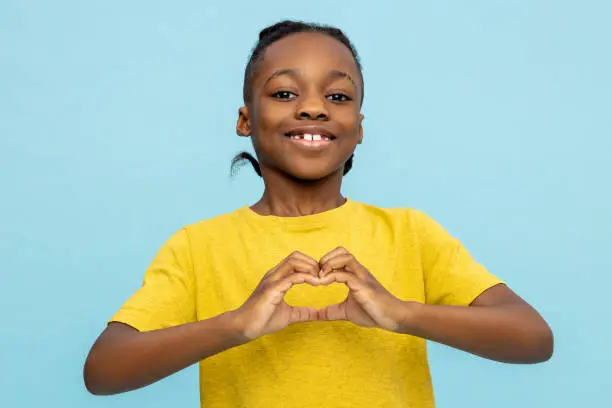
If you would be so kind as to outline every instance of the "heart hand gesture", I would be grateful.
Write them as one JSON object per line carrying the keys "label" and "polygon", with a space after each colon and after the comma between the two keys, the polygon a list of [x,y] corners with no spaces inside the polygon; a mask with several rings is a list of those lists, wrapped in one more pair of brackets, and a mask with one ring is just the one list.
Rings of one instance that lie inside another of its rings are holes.
{"label": "heart hand gesture", "polygon": [[[326,255],[318,262],[306,255],[296,251],[290,255],[268,272],[264,276],[249,298],[245,302],[234,314],[244,336],[249,340],[278,331],[294,323],[319,320],[327,321],[338,320],[347,320],[364,327],[375,327],[391,331],[399,331],[405,318],[406,302],[401,301],[385,289],[366,268],[362,265],[346,249],[339,247]],[[309,307],[294,307],[287,304],[283,297],[293,285],[305,283],[315,286],[336,283],[345,283],[349,289],[348,297],[341,303],[328,306],[320,310]]]}
{"label": "heart hand gesture", "polygon": [[250,296],[241,307],[235,310],[235,315],[244,336],[249,340],[278,331],[293,323],[318,320],[317,309],[306,307],[294,307],[287,304],[284,299],[286,293],[293,285],[306,283],[315,286],[321,284],[318,275],[320,268],[318,262],[306,255],[296,251],[288,256],[275,267],[265,274],[258,285]]}
{"label": "heart hand gesture", "polygon": [[318,320],[346,320],[365,327],[375,327],[395,332],[399,330],[405,318],[405,303],[397,298],[385,289],[368,270],[355,259],[345,248],[339,247],[327,254],[320,260],[321,270],[319,275],[321,285],[328,285],[335,282],[347,284],[349,291],[348,296],[343,302],[328,306],[318,311]]}

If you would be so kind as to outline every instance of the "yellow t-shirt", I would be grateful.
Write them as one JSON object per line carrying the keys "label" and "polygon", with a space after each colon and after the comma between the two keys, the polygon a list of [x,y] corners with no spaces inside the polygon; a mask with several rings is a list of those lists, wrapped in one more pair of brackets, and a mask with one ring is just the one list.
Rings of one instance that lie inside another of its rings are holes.
{"label": "yellow t-shirt", "polygon": [[[338,246],[346,247],[393,295],[402,300],[434,304],[467,306],[487,288],[502,282],[474,260],[457,239],[453,238],[437,223],[422,212],[411,209],[384,209],[349,200],[336,209],[309,216],[295,217],[260,216],[247,207],[185,227],[172,236],[160,250],[144,276],[144,283],[112,318],[144,332],[209,318],[240,307],[252,292],[264,274],[292,252],[298,250],[317,259]],[[429,408],[435,406],[426,351],[426,340],[373,328],[363,328],[346,321],[298,323],[278,332],[217,354],[200,362],[200,384],[201,406],[206,408],[339,407]],[[348,290],[344,285],[334,284],[327,287],[295,286],[285,295],[288,304],[321,307],[344,300]]]}

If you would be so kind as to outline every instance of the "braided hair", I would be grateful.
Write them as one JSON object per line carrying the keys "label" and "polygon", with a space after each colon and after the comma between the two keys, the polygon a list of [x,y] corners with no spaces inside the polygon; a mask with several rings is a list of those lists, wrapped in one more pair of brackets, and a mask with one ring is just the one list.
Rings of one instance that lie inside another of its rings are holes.
{"label": "braided hair", "polygon": [[[362,92],[360,102],[363,103],[363,83],[362,68],[357,51],[348,38],[340,29],[330,26],[295,21],[285,20],[265,28],[259,33],[259,40],[252,51],[245,70],[243,86],[243,97],[245,105],[251,102],[252,94],[252,85],[254,75],[266,49],[272,44],[292,34],[310,32],[321,33],[329,36],[339,41],[347,47],[351,52],[353,56],[361,77]],[[245,162],[249,162],[257,174],[261,177],[261,170],[256,158],[247,152],[241,152],[233,158],[231,165],[232,174],[234,174],[235,170]],[[353,163],[353,153],[345,163],[344,168],[343,175],[346,175],[352,167]]]}

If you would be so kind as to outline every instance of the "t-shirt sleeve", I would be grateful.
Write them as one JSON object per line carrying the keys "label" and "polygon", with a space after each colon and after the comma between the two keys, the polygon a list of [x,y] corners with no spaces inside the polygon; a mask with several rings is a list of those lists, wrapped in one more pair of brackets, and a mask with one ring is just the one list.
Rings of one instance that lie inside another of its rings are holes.
{"label": "t-shirt sleeve", "polygon": [[142,285],[123,305],[119,310],[109,321],[125,323],[141,331],[149,331],[188,323],[196,320],[195,293],[195,286],[191,253],[186,229],[181,229],[165,242],[154,258],[145,272]]}
{"label": "t-shirt sleeve", "polygon": [[459,240],[453,237],[438,223],[427,215],[419,211],[414,211],[415,221],[419,242],[424,279],[426,304],[468,306],[482,293],[493,286],[504,283],[501,279],[493,275],[482,265],[475,261]]}

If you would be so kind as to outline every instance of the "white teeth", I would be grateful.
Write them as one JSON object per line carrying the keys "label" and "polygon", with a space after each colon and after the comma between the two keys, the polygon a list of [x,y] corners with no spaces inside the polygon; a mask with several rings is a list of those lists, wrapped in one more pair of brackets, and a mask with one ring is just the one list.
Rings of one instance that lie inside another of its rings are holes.
{"label": "white teeth", "polygon": [[293,139],[297,140],[318,141],[331,141],[331,137],[324,136],[317,134],[305,134],[301,135],[291,135],[290,138]]}

